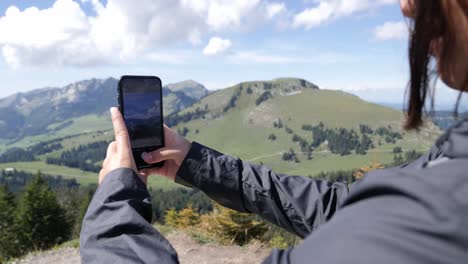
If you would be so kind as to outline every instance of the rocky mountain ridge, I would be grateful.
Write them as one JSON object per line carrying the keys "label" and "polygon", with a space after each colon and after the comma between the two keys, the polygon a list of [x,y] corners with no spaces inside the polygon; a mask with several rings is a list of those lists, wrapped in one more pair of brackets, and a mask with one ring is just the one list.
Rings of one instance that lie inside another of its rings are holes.
{"label": "rocky mountain ridge", "polygon": [[[14,139],[26,136],[40,134],[46,132],[49,125],[70,119],[91,114],[100,115],[107,111],[109,107],[117,104],[117,88],[118,80],[114,78],[109,78],[105,79],[93,79],[85,80],[70,84],[61,88],[42,88],[23,93],[17,93],[0,100],[0,139]],[[201,95],[205,95],[209,92],[203,85],[192,81],[185,81],[163,87],[164,106],[165,114],[168,114],[179,111],[191,105],[199,99]],[[174,90],[170,87],[177,87]]]}

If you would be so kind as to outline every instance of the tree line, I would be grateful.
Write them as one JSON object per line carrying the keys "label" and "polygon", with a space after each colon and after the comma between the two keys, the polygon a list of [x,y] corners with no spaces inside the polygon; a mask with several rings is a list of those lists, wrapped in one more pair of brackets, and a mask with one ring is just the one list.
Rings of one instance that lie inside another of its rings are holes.
{"label": "tree line", "polygon": [[63,147],[60,141],[71,137],[73,136],[69,136],[61,138],[55,139],[48,141],[41,142],[31,146],[25,149],[25,148],[16,147],[10,148],[0,155],[0,163],[21,162],[28,162],[37,160],[37,156],[53,152],[54,151],[62,149]]}
{"label": "tree line", "polygon": [[[299,144],[301,151],[306,155],[308,160],[312,159],[312,154],[315,149],[326,142],[328,148],[331,153],[343,156],[353,154],[363,155],[367,154],[368,150],[375,148],[375,146],[371,136],[379,136],[385,139],[386,143],[394,143],[403,138],[401,134],[392,130],[391,126],[374,129],[366,125],[361,124],[358,131],[353,129],[341,128],[337,128],[331,129],[326,127],[322,121],[317,125],[304,124],[301,129],[310,133],[311,139],[309,140],[294,132],[291,128],[286,125],[284,125],[281,119],[278,119],[273,122],[273,127],[277,129],[284,128],[286,133],[292,135],[292,142],[298,144]],[[291,161],[300,162],[296,154],[291,148],[290,151],[282,154],[282,159],[286,161]],[[268,137],[268,141],[275,141],[278,137],[272,132]],[[383,144],[379,139],[379,145]]]}
{"label": "tree line", "polygon": [[212,210],[212,206],[210,198],[206,196],[203,192],[197,190],[184,188],[177,188],[170,190],[154,189],[150,188],[149,191],[150,195],[154,198],[152,200],[153,208],[153,220],[159,222],[163,223],[166,211],[172,208],[176,210],[180,210],[190,205],[199,213],[205,213]]}
{"label": "tree line", "polygon": [[106,154],[107,148],[110,142],[106,141],[98,141],[85,145],[81,145],[76,148],[72,148],[71,150],[63,151],[59,158],[51,157],[46,157],[46,163],[50,164],[61,165],[69,167],[78,168],[85,171],[100,172],[101,166],[95,164],[102,161]]}
{"label": "tree line", "polygon": [[181,123],[186,123],[192,120],[203,119],[207,118],[206,117],[210,112],[210,111],[207,104],[205,104],[204,108],[198,107],[193,111],[189,111],[182,113],[184,114],[176,113],[172,114],[165,118],[165,124],[169,126],[169,127],[173,127],[176,126]]}
{"label": "tree line", "polygon": [[[21,162],[37,161],[37,156],[50,153],[54,151],[59,150],[63,148],[61,141],[82,135],[88,133],[82,133],[74,135],[70,135],[63,137],[41,142],[26,148],[15,147],[7,149],[4,153],[0,154],[0,163]],[[97,131],[95,133],[101,134],[105,131]]]}
{"label": "tree line", "polygon": [[[26,185],[34,179],[35,176],[36,175],[28,172],[14,170],[10,171],[2,170],[4,171],[0,171],[0,185],[8,186],[9,190],[14,193],[19,193],[23,190]],[[43,181],[44,181],[53,189],[74,189],[79,187],[79,183],[74,179],[64,179],[61,175],[55,176],[42,174],[41,176]]]}
{"label": "tree line", "polygon": [[363,130],[361,125],[360,136],[354,129],[338,128],[332,129],[326,128],[323,122],[320,122],[317,126],[307,125],[303,125],[302,128],[304,131],[308,131],[312,133],[312,138],[311,147],[316,148],[326,141],[329,149],[333,154],[337,154],[342,156],[349,155],[354,151],[356,154],[365,155],[369,149],[371,149],[375,147],[371,139],[368,135],[368,130]]}

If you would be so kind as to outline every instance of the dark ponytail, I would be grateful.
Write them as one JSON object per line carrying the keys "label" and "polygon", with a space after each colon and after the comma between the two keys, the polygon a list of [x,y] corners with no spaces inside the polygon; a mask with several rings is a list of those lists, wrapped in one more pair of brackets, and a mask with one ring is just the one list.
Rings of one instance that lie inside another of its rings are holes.
{"label": "dark ponytail", "polygon": [[423,124],[423,112],[428,95],[431,95],[429,86],[432,78],[436,77],[435,70],[431,68],[431,59],[430,48],[432,40],[443,35],[446,24],[445,16],[444,16],[440,0],[424,0],[422,1],[415,1],[414,12],[415,10],[415,17],[410,29],[409,57],[410,75],[408,97],[408,101],[405,108],[406,114],[406,118],[405,129],[417,129]]}

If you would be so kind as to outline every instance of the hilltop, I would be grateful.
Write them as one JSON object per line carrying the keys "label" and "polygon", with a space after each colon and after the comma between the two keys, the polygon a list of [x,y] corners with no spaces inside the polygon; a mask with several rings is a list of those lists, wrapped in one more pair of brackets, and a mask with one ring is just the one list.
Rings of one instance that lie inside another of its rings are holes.
{"label": "hilltop", "polygon": [[196,100],[199,100],[205,96],[209,93],[207,89],[201,84],[193,80],[188,80],[180,82],[166,85],[165,87],[171,91],[174,92],[181,92],[190,97]]}
{"label": "hilltop", "polygon": [[[212,93],[190,107],[168,117],[166,121],[184,134],[190,139],[253,162],[267,164],[280,172],[303,175],[313,175],[323,170],[353,169],[367,164],[371,161],[390,163],[394,156],[392,152],[396,146],[401,146],[404,151],[411,150],[426,151],[441,132],[431,123],[418,134],[404,132],[401,128],[403,115],[400,111],[365,101],[354,95],[341,91],[319,89],[317,85],[302,79],[290,78],[282,78],[269,81],[246,82]],[[326,140],[313,149],[311,160],[307,157],[302,142],[309,144],[313,141],[312,129],[322,124],[325,132],[335,130],[339,133],[343,129],[361,139],[361,125],[375,131],[368,135],[374,147],[369,149],[365,155],[356,155],[352,150],[350,155],[339,155],[331,153]],[[284,161],[281,157],[292,148],[299,162]],[[377,131],[396,135],[402,138],[393,140],[377,135]]]}

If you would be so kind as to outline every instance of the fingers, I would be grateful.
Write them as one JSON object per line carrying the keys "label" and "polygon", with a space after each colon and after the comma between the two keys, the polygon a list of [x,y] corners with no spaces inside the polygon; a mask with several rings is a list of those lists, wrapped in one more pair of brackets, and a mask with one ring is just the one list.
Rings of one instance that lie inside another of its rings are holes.
{"label": "fingers", "polygon": [[116,141],[112,141],[108,146],[106,154],[106,158],[107,157],[111,156],[111,154],[117,152],[117,146]]}
{"label": "fingers", "polygon": [[175,131],[170,128],[165,124],[163,124],[164,134],[165,132],[165,134],[169,132],[170,133],[175,133]]}
{"label": "fingers", "polygon": [[112,141],[108,146],[106,153],[106,157],[103,162],[102,165],[103,168],[107,167],[109,160],[112,156],[113,154],[117,152],[117,146],[115,141]]}
{"label": "fingers", "polygon": [[110,111],[111,111],[112,122],[113,124],[116,144],[119,151],[125,150],[129,150],[131,147],[127,129],[125,125],[125,123],[122,116],[120,112],[116,107],[112,107]]}
{"label": "fingers", "polygon": [[142,158],[146,163],[151,164],[159,162],[166,160],[177,159],[181,154],[182,156],[182,152],[180,149],[176,149],[167,147],[166,148],[162,148],[154,151],[152,152],[146,152],[142,153]]}
{"label": "fingers", "polygon": [[140,175],[141,174],[145,176],[147,176],[161,174],[161,168],[153,168],[149,169],[144,169],[140,171]]}

